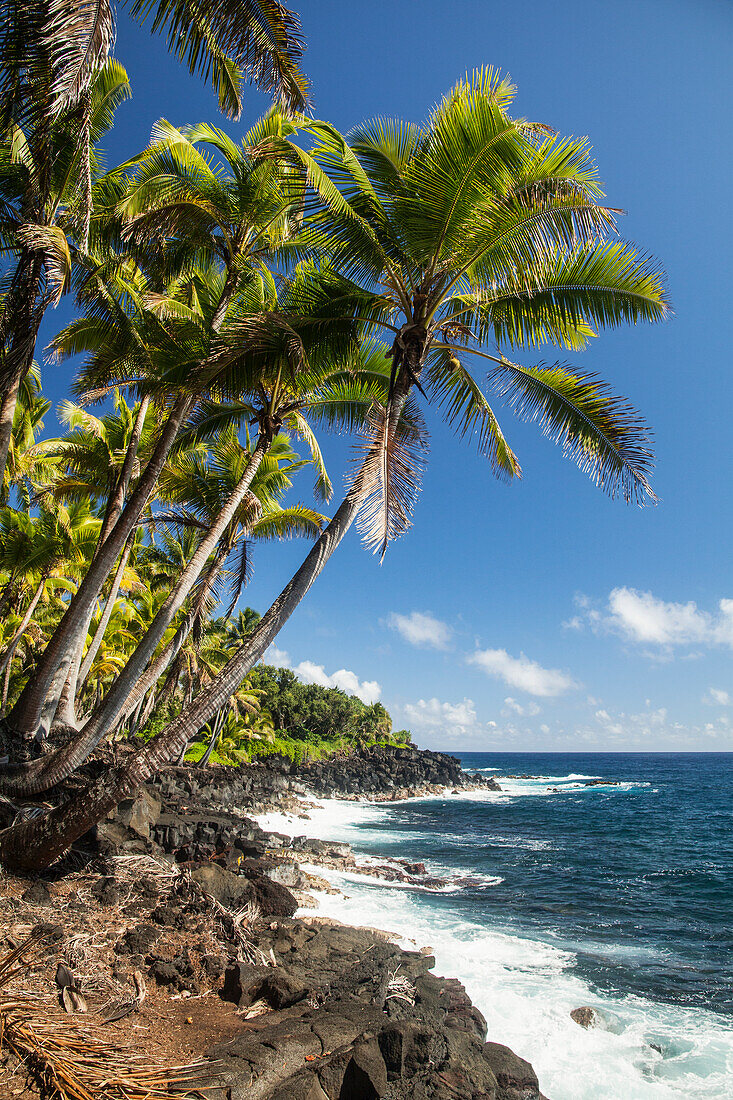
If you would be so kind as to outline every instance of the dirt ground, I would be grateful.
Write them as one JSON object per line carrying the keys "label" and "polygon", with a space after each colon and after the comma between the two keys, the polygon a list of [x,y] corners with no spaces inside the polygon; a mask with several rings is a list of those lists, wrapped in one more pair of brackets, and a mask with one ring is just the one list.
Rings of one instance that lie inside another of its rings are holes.
{"label": "dirt ground", "polygon": [[[150,857],[120,858],[112,869],[115,886],[113,904],[101,904],[91,889],[100,883],[100,867],[60,868],[55,875],[33,880],[8,876],[0,878],[0,1040],[4,1005],[21,1000],[33,1017],[95,1035],[148,1066],[175,1067],[196,1062],[209,1048],[236,1036],[249,1026],[232,1003],[220,999],[221,975],[209,976],[204,965],[207,958],[220,958],[231,945],[218,913],[202,905],[200,914],[184,928],[163,927],[154,949],[158,961],[186,959],[194,990],[159,984],[149,974],[145,979],[146,990],[143,1002],[122,1020],[103,1022],[113,1007],[128,1003],[134,998],[133,969],[140,955],[119,954],[119,943],[128,930],[149,919],[151,911],[165,903],[181,876]],[[7,1037],[0,1045],[0,1098],[39,1098],[38,1078],[8,1050]],[[88,1012],[68,1015],[63,1010],[55,977],[59,962],[70,969],[87,1005]],[[35,932],[37,939],[26,952],[10,980],[2,980],[2,960]]]}

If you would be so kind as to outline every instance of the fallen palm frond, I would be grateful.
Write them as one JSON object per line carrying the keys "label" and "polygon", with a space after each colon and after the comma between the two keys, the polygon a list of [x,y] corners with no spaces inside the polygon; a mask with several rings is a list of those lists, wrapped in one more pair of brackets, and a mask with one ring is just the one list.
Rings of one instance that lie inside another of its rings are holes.
{"label": "fallen palm frond", "polygon": [[257,946],[252,937],[251,933],[261,916],[259,908],[255,903],[250,902],[238,910],[229,909],[200,887],[198,887],[217,917],[224,936],[235,946],[239,961],[250,964],[267,966],[274,965],[274,961]]}
{"label": "fallen palm frond", "polygon": [[31,965],[31,960],[41,944],[42,936],[32,936],[0,961],[0,989],[8,990],[0,996],[0,1051],[7,1049],[43,1087],[49,1100],[155,1100],[175,1094],[191,1097],[203,1095],[196,1087],[210,1072],[212,1064],[201,1061],[187,1066],[170,1067],[151,1065],[149,1055],[136,1054],[118,1042],[110,1042],[108,1033],[99,1025],[85,1020],[82,1024],[70,1019],[57,1008],[39,1003],[38,999],[12,994],[7,988],[13,979],[22,975]]}
{"label": "fallen palm frond", "polygon": [[133,974],[134,994],[123,1000],[107,1005],[102,1013],[105,1024],[118,1021],[138,1010],[147,995],[147,988],[144,977],[140,971],[136,970]]}
{"label": "fallen palm frond", "polygon": [[399,965],[396,970],[391,974],[387,986],[385,1000],[396,999],[403,1000],[411,1005],[415,1005],[416,992],[416,988],[413,982],[405,976],[399,974]]}

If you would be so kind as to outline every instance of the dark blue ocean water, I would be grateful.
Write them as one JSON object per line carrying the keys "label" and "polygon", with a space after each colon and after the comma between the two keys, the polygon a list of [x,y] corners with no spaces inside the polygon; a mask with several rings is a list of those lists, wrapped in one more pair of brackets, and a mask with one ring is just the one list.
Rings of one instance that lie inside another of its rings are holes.
{"label": "dark blue ocean water", "polygon": [[[463,767],[497,777],[503,793],[472,792],[385,804],[325,803],[308,825],[314,835],[346,840],[367,856],[419,860],[451,884],[434,892],[399,889],[381,877],[334,876],[341,893],[321,899],[322,911],[345,920],[396,930],[419,945],[431,944],[440,972],[459,976],[488,1021],[489,1035],[533,1061],[545,1093],[554,1100],[731,1100],[733,1090],[733,754],[490,754],[461,754]],[[603,1026],[586,1032],[570,1019],[572,1008],[591,1003],[600,1013]],[[607,781],[589,787],[592,777]]]}
{"label": "dark blue ocean water", "polygon": [[[492,802],[450,800],[409,803],[390,810],[390,849],[478,876],[476,886],[465,885],[460,893],[441,902],[485,921],[489,917],[514,930],[546,938],[576,953],[576,968],[597,988],[733,1013],[733,754],[459,754],[464,768],[497,776],[530,775],[532,780],[511,780],[502,785],[516,798]],[[624,780],[622,786],[587,787],[569,775]],[[501,876],[500,884],[481,885],[480,875]]]}
{"label": "dark blue ocean water", "polygon": [[[434,810],[434,827],[443,831],[448,813],[452,830],[471,832],[476,843],[451,856],[503,876],[504,882],[481,897],[465,900],[536,933],[551,928],[553,936],[574,949],[578,967],[594,985],[622,992],[639,992],[652,998],[733,1012],[733,754],[462,754],[462,765],[468,769],[497,769],[487,774],[582,775],[624,780],[634,785],[627,788],[577,786],[567,780],[559,786],[562,793],[517,798],[506,804],[457,803]],[[424,818],[421,824],[429,834],[432,824]],[[419,812],[431,816],[429,802]],[[533,840],[548,842],[536,849]]]}

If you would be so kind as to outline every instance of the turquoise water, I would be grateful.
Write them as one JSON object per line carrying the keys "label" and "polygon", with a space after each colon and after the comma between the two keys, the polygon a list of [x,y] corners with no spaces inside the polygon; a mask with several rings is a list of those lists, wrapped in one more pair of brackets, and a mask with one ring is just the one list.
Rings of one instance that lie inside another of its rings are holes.
{"label": "turquoise water", "polygon": [[[394,888],[377,877],[333,876],[344,895],[322,897],[321,910],[345,920],[388,928],[435,950],[440,971],[460,977],[488,1020],[490,1038],[506,1043],[533,1062],[549,1100],[640,1100],[683,1097],[716,1100],[733,1097],[733,754],[463,754],[464,767],[498,777],[502,794],[475,793],[381,805],[326,802],[307,825],[312,834],[346,840],[367,857],[419,860],[450,881],[441,891],[428,893]],[[571,1009],[587,1003],[599,1009],[603,1027],[586,1032],[569,1019]],[[590,778],[620,781],[586,787]],[[303,832],[302,822],[294,822],[292,831]]]}

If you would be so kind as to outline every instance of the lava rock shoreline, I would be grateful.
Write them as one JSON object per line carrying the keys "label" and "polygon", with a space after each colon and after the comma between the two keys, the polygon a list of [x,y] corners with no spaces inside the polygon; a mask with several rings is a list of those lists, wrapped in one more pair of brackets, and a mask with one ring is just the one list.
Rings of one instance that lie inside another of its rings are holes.
{"label": "lava rock shoreline", "polygon": [[[94,844],[99,869],[90,901],[102,909],[125,900],[126,930],[111,947],[116,978],[140,969],[175,998],[215,994],[236,1007],[235,1032],[203,1052],[212,1061],[206,1095],[213,1100],[543,1100],[532,1065],[502,1045],[488,1041],[486,1023],[459,981],[434,975],[430,949],[405,951],[387,931],[343,925],[300,910],[315,904],[309,891],[334,889],[317,873],[320,867],[374,875],[428,890],[443,885],[420,864],[400,860],[360,863],[347,845],[264,831],[249,815],[276,810],[304,816],[311,796],[394,800],[419,794],[479,787],[498,788],[494,781],[463,773],[456,758],[409,748],[363,750],[349,758],[298,768],[281,759],[240,769],[172,767],[116,810],[83,844]],[[115,877],[127,860],[156,858],[176,869],[164,890],[141,877],[130,896]],[[202,935],[215,913],[218,945]]]}

